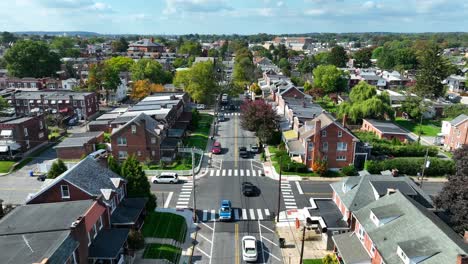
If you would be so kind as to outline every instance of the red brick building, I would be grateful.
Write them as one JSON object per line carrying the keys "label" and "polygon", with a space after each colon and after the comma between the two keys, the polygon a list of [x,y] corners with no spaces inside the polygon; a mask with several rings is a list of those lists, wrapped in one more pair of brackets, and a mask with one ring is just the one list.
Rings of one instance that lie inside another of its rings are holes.
{"label": "red brick building", "polygon": [[13,78],[7,78],[6,81],[6,88],[18,90],[35,90],[56,89],[61,89],[62,87],[61,82],[59,79],[47,78],[17,78],[11,77]]}
{"label": "red brick building", "polygon": [[389,121],[385,121],[370,119],[363,119],[363,123],[361,129],[361,130],[371,132],[375,134],[378,138],[383,139],[393,140],[395,138],[402,142],[408,142],[408,136],[409,132],[403,129],[397,125]]}
{"label": "red brick building", "polygon": [[112,154],[120,159],[124,159],[133,154],[138,160],[143,161],[149,160],[157,162],[160,160],[160,145],[165,136],[161,133],[164,129],[164,125],[160,124],[159,122],[143,113],[141,113],[133,118],[125,124],[113,130],[111,137]]}
{"label": "red brick building", "polygon": [[468,144],[468,116],[463,114],[462,114],[449,122],[448,132],[445,136],[444,143],[444,147],[449,150],[452,151],[462,147],[464,145]]}
{"label": "red brick building", "polygon": [[151,39],[141,39],[135,42],[129,44],[128,52],[131,53],[136,53],[140,52],[147,53],[157,52],[161,53],[165,52],[165,48],[162,44],[156,43],[154,43],[154,38],[149,38]]}
{"label": "red brick building", "polygon": [[58,145],[54,147],[57,153],[57,157],[62,160],[73,159],[80,159],[85,156],[95,151],[97,144],[104,142],[104,132],[99,131],[97,132],[75,133],[61,141]]}
{"label": "red brick building", "polygon": [[0,157],[6,159],[12,159],[23,156],[27,152],[32,150],[48,142],[48,134],[44,118],[41,114],[40,116],[28,117],[23,117],[19,118],[15,117],[0,118]]}

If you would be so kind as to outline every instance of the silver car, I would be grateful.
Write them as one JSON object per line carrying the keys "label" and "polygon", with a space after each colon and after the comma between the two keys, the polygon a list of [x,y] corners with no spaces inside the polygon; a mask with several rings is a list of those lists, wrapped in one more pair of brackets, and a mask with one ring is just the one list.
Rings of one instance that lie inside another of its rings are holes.
{"label": "silver car", "polygon": [[257,260],[257,253],[256,238],[253,236],[244,236],[242,239],[242,251],[243,261],[250,262],[256,262]]}

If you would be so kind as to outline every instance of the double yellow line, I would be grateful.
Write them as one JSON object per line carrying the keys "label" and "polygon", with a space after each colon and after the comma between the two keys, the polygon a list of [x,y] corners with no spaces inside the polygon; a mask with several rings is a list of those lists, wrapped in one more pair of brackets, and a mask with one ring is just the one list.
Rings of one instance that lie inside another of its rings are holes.
{"label": "double yellow line", "polygon": [[239,246],[239,231],[238,224],[235,224],[235,263],[238,264],[240,263]]}
{"label": "double yellow line", "polygon": [[234,145],[235,165],[236,169],[238,166],[238,160],[239,156],[238,149],[238,123],[237,116],[234,116],[234,130],[235,128],[234,135]]}

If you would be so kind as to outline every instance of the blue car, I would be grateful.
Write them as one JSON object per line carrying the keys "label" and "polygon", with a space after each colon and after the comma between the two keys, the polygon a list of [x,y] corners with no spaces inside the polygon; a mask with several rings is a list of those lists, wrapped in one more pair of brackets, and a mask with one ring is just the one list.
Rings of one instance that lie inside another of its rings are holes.
{"label": "blue car", "polygon": [[231,201],[229,200],[223,200],[222,199],[221,204],[219,211],[219,220],[222,221],[230,221],[232,218],[232,214]]}

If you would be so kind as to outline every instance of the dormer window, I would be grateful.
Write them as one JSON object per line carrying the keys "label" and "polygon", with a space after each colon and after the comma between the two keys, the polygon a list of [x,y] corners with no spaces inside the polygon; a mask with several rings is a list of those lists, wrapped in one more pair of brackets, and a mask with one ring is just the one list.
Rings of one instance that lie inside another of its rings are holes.
{"label": "dormer window", "polygon": [[136,125],[132,125],[131,128],[131,130],[132,134],[136,134]]}

